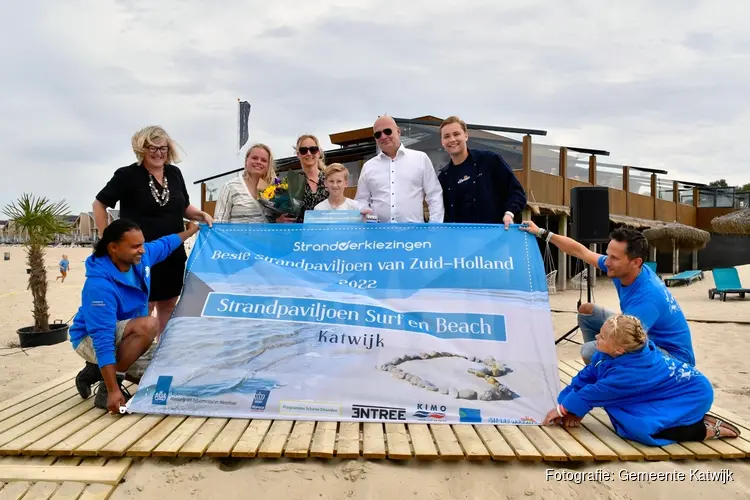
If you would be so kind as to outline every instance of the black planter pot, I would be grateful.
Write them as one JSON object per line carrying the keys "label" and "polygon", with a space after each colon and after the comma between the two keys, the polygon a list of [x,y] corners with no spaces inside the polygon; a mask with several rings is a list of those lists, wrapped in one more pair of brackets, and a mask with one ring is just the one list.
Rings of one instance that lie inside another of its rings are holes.
{"label": "black planter pot", "polygon": [[54,323],[49,325],[50,332],[33,332],[34,327],[25,327],[17,330],[20,346],[24,348],[55,345],[68,340],[69,325],[64,323],[60,320],[56,320]]}

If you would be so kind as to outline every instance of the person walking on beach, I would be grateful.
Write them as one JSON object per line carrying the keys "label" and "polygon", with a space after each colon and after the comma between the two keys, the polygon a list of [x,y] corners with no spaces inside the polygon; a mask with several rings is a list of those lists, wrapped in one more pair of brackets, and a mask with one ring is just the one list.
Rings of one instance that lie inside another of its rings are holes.
{"label": "person walking on beach", "polygon": [[[210,215],[191,205],[183,175],[175,164],[180,161],[175,142],[162,127],[150,126],[137,131],[130,140],[137,161],[130,165],[117,169],[108,183],[96,196],[93,206],[94,215],[99,234],[103,234],[108,222],[107,207],[114,208],[119,201],[120,207],[120,217],[132,220],[142,229],[146,243],[170,234],[178,233],[184,229],[184,219],[203,222],[212,227],[213,220]],[[187,255],[183,245],[152,270],[149,304],[149,315],[155,310],[161,334],[171,316],[182,289]]]}
{"label": "person walking on beach", "polygon": [[404,147],[400,140],[401,132],[393,118],[388,115],[377,118],[373,126],[373,134],[381,152],[363,165],[359,179],[355,199],[362,208],[369,206],[377,217],[379,222],[425,222],[424,205],[425,200],[429,211],[429,223],[442,223],[444,219],[444,210],[442,189],[433,165],[426,153]]}
{"label": "person walking on beach", "polygon": [[147,242],[139,226],[129,219],[118,219],[106,227],[92,254],[85,262],[86,278],[82,293],[82,303],[70,328],[70,339],[73,349],[86,361],[86,367],[76,375],[76,386],[80,396],[86,400],[91,394],[91,386],[99,382],[94,405],[116,415],[130,396],[122,384],[125,379],[138,384],[150,360],[155,346],[153,342],[160,330],[158,319],[149,315],[148,302],[153,276],[153,267],[166,259],[182,246],[185,240],[198,232],[200,226],[191,222],[185,231]]}
{"label": "person walking on beach", "polygon": [[[563,252],[601,269],[611,278],[616,288],[622,313],[638,317],[649,337],[660,350],[685,363],[696,365],[689,325],[678,303],[663,283],[649,267],[642,265],[648,258],[649,245],[643,234],[633,228],[621,227],[611,233],[605,256],[598,254],[572,239],[540,228],[531,221],[524,221],[519,228],[553,244]],[[580,351],[583,361],[588,365],[597,349],[595,338],[606,320],[616,313],[595,304],[585,303],[579,307],[577,320],[585,341]]]}
{"label": "person walking on beach", "polygon": [[504,224],[506,231],[514,219],[526,207],[527,199],[524,189],[510,167],[500,155],[490,150],[469,149],[466,144],[469,138],[466,123],[456,116],[451,116],[443,121],[439,129],[442,147],[449,153],[451,160],[441,171],[438,176],[442,189],[445,212],[444,223],[475,223]]}
{"label": "person walking on beach", "polygon": [[70,268],[68,257],[67,255],[63,254],[60,262],[59,263],[59,269],[61,276],[56,277],[56,281],[61,278],[61,283],[64,283],[66,276],[67,278],[67,273]]}

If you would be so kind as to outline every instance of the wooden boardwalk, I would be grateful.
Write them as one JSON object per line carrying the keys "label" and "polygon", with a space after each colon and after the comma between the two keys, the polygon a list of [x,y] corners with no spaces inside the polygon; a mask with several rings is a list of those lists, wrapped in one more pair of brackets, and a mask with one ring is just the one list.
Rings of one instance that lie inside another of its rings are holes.
{"label": "wooden boardwalk", "polygon": [[0,500],[74,500],[78,499],[95,500],[107,500],[125,475],[133,460],[132,458],[113,458],[95,457],[91,458],[73,457],[0,457]]}
{"label": "wooden boardwalk", "polygon": [[[717,408],[712,409],[713,414],[740,427],[743,434],[742,438],[678,444],[661,447],[653,447],[622,439],[615,434],[606,413],[598,408],[584,418],[580,428],[565,429],[558,427],[496,425],[472,425],[324,422],[213,418],[133,414],[115,417],[93,406],[93,397],[85,401],[77,394],[72,375],[40,385],[34,390],[0,403],[0,455],[8,457],[78,457],[99,460],[90,464],[104,464],[103,459],[122,457],[165,457],[318,458],[418,460],[481,460],[566,461],[720,459],[747,458],[750,454],[750,424],[730,412]],[[559,362],[560,379],[565,385],[584,366],[577,362]],[[0,461],[0,482],[8,480],[16,470]]]}

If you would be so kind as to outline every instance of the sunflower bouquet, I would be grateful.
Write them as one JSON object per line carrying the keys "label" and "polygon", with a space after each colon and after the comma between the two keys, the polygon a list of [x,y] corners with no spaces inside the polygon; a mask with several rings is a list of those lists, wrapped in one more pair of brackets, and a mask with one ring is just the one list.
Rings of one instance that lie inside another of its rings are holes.
{"label": "sunflower bouquet", "polygon": [[301,211],[302,204],[301,199],[292,195],[287,178],[282,179],[276,178],[260,194],[259,201],[267,210],[267,218],[272,222],[276,220],[280,215],[285,215],[297,217]]}

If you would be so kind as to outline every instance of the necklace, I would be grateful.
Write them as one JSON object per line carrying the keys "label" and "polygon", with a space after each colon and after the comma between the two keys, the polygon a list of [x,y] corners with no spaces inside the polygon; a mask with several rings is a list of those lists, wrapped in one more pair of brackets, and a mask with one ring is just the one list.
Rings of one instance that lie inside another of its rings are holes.
{"label": "necklace", "polygon": [[156,187],[154,175],[149,173],[149,185],[152,195],[157,203],[162,207],[168,203],[170,198],[170,194],[168,186],[168,182],[166,174],[163,175],[163,181],[164,185],[161,194]]}

